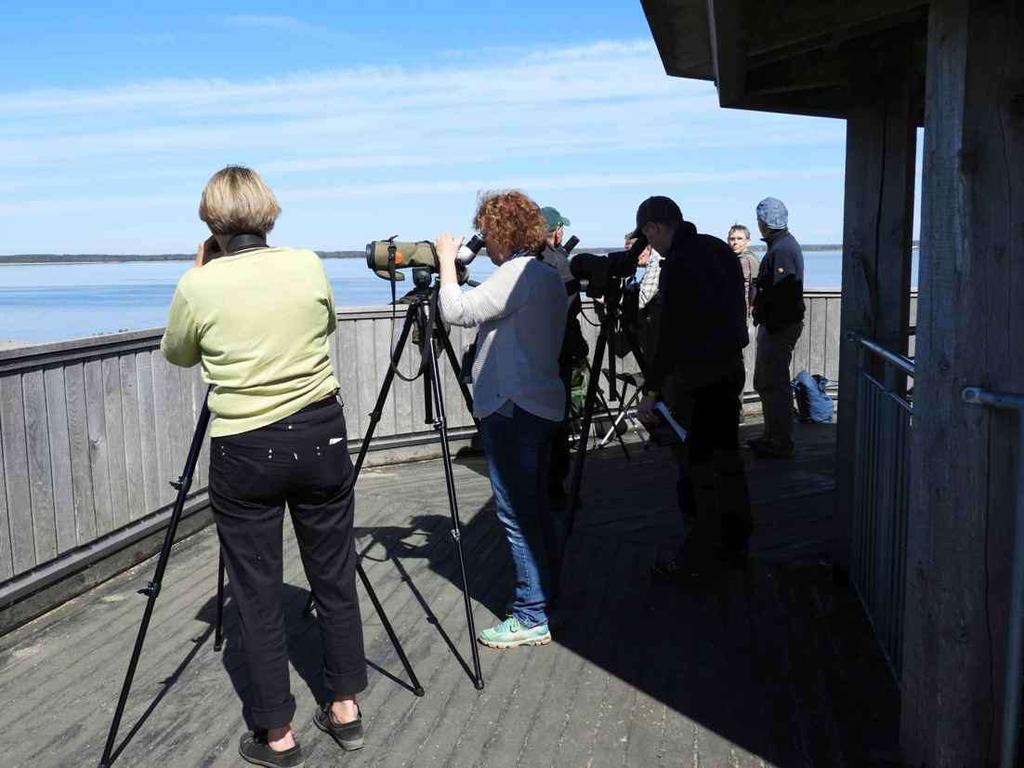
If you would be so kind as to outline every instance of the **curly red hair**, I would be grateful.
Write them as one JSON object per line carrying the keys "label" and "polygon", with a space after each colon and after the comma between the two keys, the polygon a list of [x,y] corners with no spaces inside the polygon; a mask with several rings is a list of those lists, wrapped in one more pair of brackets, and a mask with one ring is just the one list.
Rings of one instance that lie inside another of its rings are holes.
{"label": "curly red hair", "polygon": [[487,192],[481,195],[473,223],[474,227],[485,234],[488,242],[510,253],[523,249],[538,251],[543,247],[547,236],[547,226],[537,204],[522,192],[516,190]]}

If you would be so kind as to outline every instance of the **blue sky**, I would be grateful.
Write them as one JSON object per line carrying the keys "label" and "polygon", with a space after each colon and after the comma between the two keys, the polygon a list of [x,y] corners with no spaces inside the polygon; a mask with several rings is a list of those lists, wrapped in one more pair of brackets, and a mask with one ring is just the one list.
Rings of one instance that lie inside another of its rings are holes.
{"label": "blue sky", "polygon": [[839,242],[842,229],[844,124],[840,121],[721,110],[712,84],[666,77],[638,2],[353,2],[235,3],[231,2],[5,3],[0,28],[0,253],[49,252],[155,253],[188,251],[205,235],[194,209],[209,173],[228,163],[250,164],[264,174],[284,208],[272,241],[324,249],[358,248],[377,237],[427,238],[445,229],[466,232],[479,190],[514,186],[562,210],[585,245],[615,245],[630,226],[637,203],[649,194],[671,194],[700,229],[721,235],[734,219],[751,224],[757,200],[772,193],[788,202],[793,230],[804,242]]}

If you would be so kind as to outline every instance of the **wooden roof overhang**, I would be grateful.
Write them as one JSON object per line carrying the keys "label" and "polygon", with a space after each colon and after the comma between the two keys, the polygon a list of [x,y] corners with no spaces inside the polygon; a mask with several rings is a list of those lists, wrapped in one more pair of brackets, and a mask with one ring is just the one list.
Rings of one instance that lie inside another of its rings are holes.
{"label": "wooden roof overhang", "polygon": [[893,72],[905,73],[923,88],[927,31],[928,2],[918,0],[662,0],[641,0],[667,75],[716,81],[722,107],[844,118],[851,108],[882,95],[893,86]]}

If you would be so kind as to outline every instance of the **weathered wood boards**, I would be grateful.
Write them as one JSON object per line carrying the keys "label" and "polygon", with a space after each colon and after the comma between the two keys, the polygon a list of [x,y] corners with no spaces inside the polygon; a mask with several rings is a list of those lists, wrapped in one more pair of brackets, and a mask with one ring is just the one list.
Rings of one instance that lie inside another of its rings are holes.
{"label": "weathered wood boards", "polygon": [[[310,722],[320,677],[321,643],[315,620],[301,615],[307,587],[290,524],[286,524],[283,598],[296,709],[295,726],[309,766],[451,766],[626,766],[638,768],[868,765],[891,725],[896,697],[854,596],[816,562],[829,527],[833,428],[797,425],[803,450],[796,463],[754,462],[749,479],[761,512],[751,567],[687,589],[651,581],[648,565],[659,548],[676,544],[680,530],[671,458],[665,449],[642,451],[628,465],[618,450],[595,453],[588,464],[584,514],[567,556],[562,615],[552,645],[503,653],[481,651],[487,688],[477,692],[438,631],[446,632],[461,655],[469,656],[466,628],[450,537],[443,471],[438,461],[366,471],[357,485],[356,549],[427,693],[419,699],[379,670],[401,677],[401,666],[365,594],[360,588],[369,669],[369,687],[359,698],[367,720],[367,747],[345,755]],[[98,757],[144,602],[134,592],[151,574],[152,562],[112,580],[57,612],[0,640],[0,728],[20,735],[5,745],[5,768],[85,766]],[[245,727],[236,687],[246,687],[237,616],[228,593],[224,654],[212,650],[217,541],[209,530],[174,549],[125,718],[127,729],[162,690],[166,692],[117,762],[126,766],[238,766],[237,739]],[[455,464],[462,509],[463,539],[477,626],[489,625],[503,610],[512,588],[512,571],[481,459]],[[59,713],[47,704],[57,698],[68,705]],[[629,631],[610,631],[609,615]]]}
{"label": "weathered wood boards", "polygon": [[909,528],[902,731],[908,762],[917,765],[983,765],[997,758],[1000,731],[1010,550],[1013,537],[1014,471],[1019,452],[1014,414],[964,405],[959,396],[966,385],[1024,393],[1024,60],[1018,47],[1006,43],[1024,36],[1024,13],[1018,0],[934,0],[929,14],[920,286],[917,328],[915,411],[911,458],[911,515]]}
{"label": "weathered wood boards", "polygon": [[[853,526],[854,473],[858,416],[857,387],[859,348],[847,335],[859,333],[898,353],[906,352],[911,298],[910,285],[918,96],[913,87],[910,66],[889,66],[884,83],[887,91],[878,94],[879,77],[858,83],[863,104],[850,107],[847,126],[842,305],[839,344],[839,430],[837,446],[837,530],[848,535],[848,542],[833,555],[840,564],[849,564],[849,547],[859,545],[851,534]],[[858,64],[864,68],[862,79],[887,63],[864,60]]]}
{"label": "weathered wood boards", "polygon": [[[174,501],[169,481],[179,475],[206,389],[197,369],[182,370],[167,364],[158,350],[159,332],[112,335],[101,340],[62,343],[0,353],[0,569],[0,583],[157,512]],[[394,324],[390,308],[342,309],[331,349],[344,400],[350,441],[362,439],[404,320],[404,307],[398,307]],[[793,368],[836,377],[839,297],[836,292],[807,292],[808,322]],[[426,422],[422,379],[408,382],[396,377],[375,434],[377,438],[426,437],[436,433]],[[443,351],[440,364],[449,428],[456,429],[474,424]],[[420,349],[410,340],[397,368],[408,378],[420,370]],[[450,337],[459,357],[474,336],[471,329],[451,328]],[[598,330],[594,311],[587,308],[582,328],[593,350]],[[195,491],[205,488],[208,461],[205,447],[193,482]],[[619,373],[638,370],[630,356],[616,361]]]}

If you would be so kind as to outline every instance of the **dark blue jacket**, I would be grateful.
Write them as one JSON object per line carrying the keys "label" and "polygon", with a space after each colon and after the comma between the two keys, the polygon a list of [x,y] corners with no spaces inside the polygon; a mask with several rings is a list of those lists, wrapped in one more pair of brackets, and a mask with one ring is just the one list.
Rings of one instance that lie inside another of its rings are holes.
{"label": "dark blue jacket", "polygon": [[742,271],[736,256],[725,242],[713,236],[698,233],[693,223],[684,221],[676,233],[669,252],[662,255],[659,292],[663,306],[657,349],[649,371],[647,387],[659,390],[669,375],[680,375],[683,382],[698,386],[709,383],[733,370],[737,364],[742,364],[742,349],[749,343]]}
{"label": "dark blue jacket", "polygon": [[805,311],[803,296],[804,264],[801,246],[787,229],[767,236],[768,250],[760,265],[753,309],[754,324],[765,326],[770,334],[783,328],[802,321]]}

